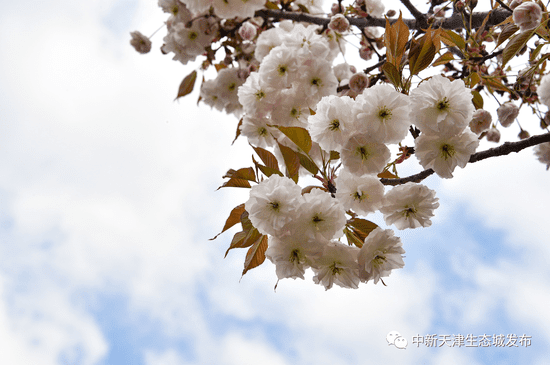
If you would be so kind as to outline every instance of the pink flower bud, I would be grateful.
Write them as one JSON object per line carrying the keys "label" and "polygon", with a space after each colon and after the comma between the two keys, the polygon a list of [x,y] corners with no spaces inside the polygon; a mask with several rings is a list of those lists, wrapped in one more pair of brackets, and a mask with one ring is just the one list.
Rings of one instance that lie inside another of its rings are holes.
{"label": "pink flower bud", "polygon": [[359,94],[360,93],[368,86],[369,82],[367,75],[361,72],[362,73],[356,73],[350,78],[349,85],[350,89],[355,92]]}
{"label": "pink flower bud", "polygon": [[135,31],[130,33],[132,37],[130,43],[134,48],[136,51],[142,54],[145,54],[151,51],[151,42],[148,38],[138,31]]}
{"label": "pink flower bud", "polygon": [[521,32],[522,32],[536,28],[540,24],[542,16],[542,10],[538,4],[534,2],[530,1],[521,4],[516,7],[513,12],[513,20],[515,24],[519,27]]}
{"label": "pink flower bud", "polygon": [[243,38],[241,39],[248,41],[252,41],[255,37],[257,33],[257,30],[255,26],[249,22],[244,22],[241,26],[238,31],[239,35]]}
{"label": "pink flower bud", "polygon": [[469,125],[470,129],[475,133],[479,135],[490,127],[492,120],[491,114],[487,111],[482,109],[477,109],[473,114],[472,119]]}
{"label": "pink flower bud", "polygon": [[501,125],[506,128],[510,126],[518,115],[519,113],[519,109],[516,105],[511,102],[506,102],[500,106],[497,110],[498,119]]}
{"label": "pink flower bud", "polygon": [[373,51],[370,47],[366,46],[364,46],[360,48],[359,53],[360,57],[365,60],[369,60],[371,59],[374,52]]}
{"label": "pink flower bud", "polygon": [[349,29],[350,22],[349,24],[349,22],[343,14],[339,13],[333,16],[332,16],[329,24],[328,27],[332,30],[339,33],[343,33]]}
{"label": "pink flower bud", "polygon": [[500,133],[497,129],[493,127],[488,130],[486,134],[486,139],[491,142],[498,143],[500,139]]}

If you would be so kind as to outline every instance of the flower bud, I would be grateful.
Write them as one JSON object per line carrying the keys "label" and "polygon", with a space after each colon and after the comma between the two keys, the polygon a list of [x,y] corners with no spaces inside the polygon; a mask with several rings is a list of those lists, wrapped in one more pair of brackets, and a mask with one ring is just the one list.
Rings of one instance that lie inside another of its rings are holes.
{"label": "flower bud", "polygon": [[337,3],[333,3],[331,6],[331,13],[334,15],[339,13],[343,13],[345,10],[343,5]]}
{"label": "flower bud", "polygon": [[536,28],[540,24],[542,17],[542,10],[538,4],[532,1],[528,1],[521,4],[516,7],[513,11],[513,20],[515,24],[519,27],[521,32],[522,32]]}
{"label": "flower bud", "polygon": [[510,9],[512,9],[513,10],[523,2],[523,0],[513,0],[509,5]]}
{"label": "flower bud", "polygon": [[367,75],[361,72],[360,73],[356,73],[350,78],[349,85],[350,89],[355,92],[359,94],[360,93],[368,86],[369,82]]}
{"label": "flower bud", "polygon": [[506,128],[510,126],[518,115],[519,113],[519,109],[516,105],[511,102],[506,102],[500,106],[497,110],[498,119],[501,125]]}
{"label": "flower bud", "polygon": [[241,25],[238,31],[239,35],[243,38],[242,39],[247,41],[251,41],[256,37],[257,31],[256,27],[254,25],[247,21]]}
{"label": "flower bud", "polygon": [[521,139],[525,139],[530,137],[530,135],[528,131],[522,129],[518,135],[519,138]]}
{"label": "flower bud", "polygon": [[349,22],[343,14],[339,13],[333,16],[332,16],[329,24],[328,27],[332,30],[339,33],[343,33],[349,29],[350,24]]}
{"label": "flower bud", "polygon": [[490,127],[492,120],[491,114],[487,110],[479,109],[474,112],[471,120],[469,126],[472,131],[473,132],[479,135]]}
{"label": "flower bud", "polygon": [[396,11],[392,9],[391,9],[387,11],[386,16],[391,18],[392,17],[396,15]]}
{"label": "flower bud", "polygon": [[138,31],[135,31],[130,33],[132,37],[131,41],[130,39],[130,44],[133,46],[136,51],[142,54],[145,54],[151,51],[151,42],[148,38]]}
{"label": "flower bud", "polygon": [[359,53],[360,57],[365,60],[369,60],[371,59],[374,52],[373,51],[370,47],[366,46],[364,46],[360,48]]}
{"label": "flower bud", "polygon": [[488,130],[486,134],[486,139],[491,142],[498,143],[500,139],[500,133],[497,129],[493,127]]}

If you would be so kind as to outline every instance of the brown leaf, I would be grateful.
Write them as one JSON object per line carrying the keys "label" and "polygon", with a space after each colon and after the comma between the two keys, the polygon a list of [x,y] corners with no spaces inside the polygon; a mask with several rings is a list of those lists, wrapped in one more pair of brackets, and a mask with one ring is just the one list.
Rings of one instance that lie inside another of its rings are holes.
{"label": "brown leaf", "polygon": [[379,226],[374,223],[365,219],[357,218],[353,218],[348,221],[346,225],[352,227],[354,233],[364,242],[365,238],[375,229]]}
{"label": "brown leaf", "polygon": [[245,259],[244,268],[242,275],[243,276],[250,270],[262,264],[265,260],[265,252],[268,246],[268,235],[262,235],[252,246],[248,251]]}
{"label": "brown leaf", "polygon": [[287,170],[288,176],[296,182],[298,181],[299,173],[300,161],[298,155],[295,151],[290,148],[278,143],[280,149],[284,159]]}
{"label": "brown leaf", "polygon": [[297,152],[300,164],[300,165],[313,175],[316,175],[319,170],[319,169],[315,163],[307,156],[303,154]]}
{"label": "brown leaf", "polygon": [[394,179],[398,177],[394,174],[386,170],[378,174],[377,177],[382,178],[390,179]]}
{"label": "brown leaf", "polygon": [[299,127],[294,127],[272,126],[277,128],[303,151],[308,154],[311,149],[312,143],[311,137],[306,129]]}
{"label": "brown leaf", "polygon": [[253,147],[254,150],[260,158],[265,165],[266,166],[272,169],[279,171],[279,167],[278,162],[275,156],[270,152],[262,148],[258,147]]}
{"label": "brown leaf", "polygon": [[508,43],[505,47],[502,54],[502,69],[506,65],[508,61],[518,54],[536,32],[535,33],[535,29],[531,30],[525,31],[514,36]]}
{"label": "brown leaf", "polygon": [[230,178],[227,182],[223,183],[217,190],[218,190],[225,187],[232,187],[247,188],[251,188],[250,184],[247,180],[238,178]]}
{"label": "brown leaf", "polygon": [[222,230],[219,234],[209,240],[213,240],[215,239],[221,234],[241,221],[241,215],[245,212],[245,208],[244,204],[240,204],[234,208],[233,209],[230,214],[226,221],[226,222]]}
{"label": "brown leaf", "polygon": [[193,90],[197,75],[197,71],[195,70],[194,70],[182,80],[181,84],[180,84],[177,96],[175,99],[176,100],[192,92]]}

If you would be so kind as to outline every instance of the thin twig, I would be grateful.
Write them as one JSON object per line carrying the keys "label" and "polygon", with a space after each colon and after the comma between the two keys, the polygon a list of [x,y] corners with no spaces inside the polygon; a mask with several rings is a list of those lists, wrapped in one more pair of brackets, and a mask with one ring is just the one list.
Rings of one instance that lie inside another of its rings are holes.
{"label": "thin twig", "polygon": [[[506,142],[499,146],[470,155],[469,163],[473,163],[492,157],[503,156],[511,153],[512,152],[518,152],[524,149],[546,142],[550,142],[550,133],[544,133],[546,134],[536,135],[517,142]],[[389,179],[383,178],[379,180],[383,183],[381,184],[394,186],[404,184],[408,182],[420,182],[434,173],[434,169],[427,169],[417,174],[398,179]]]}

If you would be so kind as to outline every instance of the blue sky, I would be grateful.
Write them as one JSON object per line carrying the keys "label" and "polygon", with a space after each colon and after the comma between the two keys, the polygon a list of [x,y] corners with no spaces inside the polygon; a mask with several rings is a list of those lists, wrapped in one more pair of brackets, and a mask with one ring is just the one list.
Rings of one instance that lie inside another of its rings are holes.
{"label": "blue sky", "polygon": [[[275,293],[275,269],[269,262],[240,279],[244,252],[235,250],[222,258],[235,230],[209,241],[220,230],[230,209],[246,200],[246,190],[217,190],[227,169],[249,165],[251,152],[243,140],[232,145],[237,120],[196,105],[196,94],[177,102],[172,101],[180,81],[190,70],[160,53],[164,29],[153,38],[153,53],[142,57],[129,47],[129,32],[137,29],[149,35],[166,19],[154,1],[112,1],[79,2],[55,0],[44,3],[0,3],[0,276],[0,364],[158,365],[251,364],[279,365],[294,364],[546,364],[550,350],[550,314],[549,228],[546,223],[549,175],[529,150],[506,157],[469,165],[449,181],[430,176],[425,183],[436,190],[441,204],[430,228],[395,233],[404,241],[406,266],[385,280],[388,286],[365,284],[357,290],[333,289],[326,291],[307,279],[281,281]],[[531,346],[514,348],[431,348],[412,345],[413,335],[471,335],[531,335]],[[394,329],[410,342],[406,350],[387,345],[386,335]],[[536,121],[527,114],[522,125],[532,133],[539,133]],[[504,140],[516,140],[516,129],[503,132]],[[407,171],[420,168],[412,162]]]}

